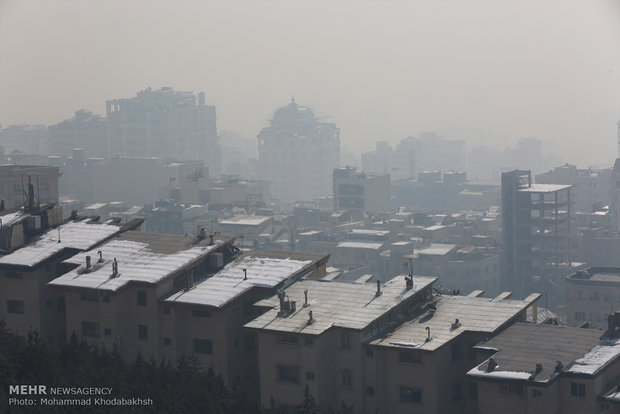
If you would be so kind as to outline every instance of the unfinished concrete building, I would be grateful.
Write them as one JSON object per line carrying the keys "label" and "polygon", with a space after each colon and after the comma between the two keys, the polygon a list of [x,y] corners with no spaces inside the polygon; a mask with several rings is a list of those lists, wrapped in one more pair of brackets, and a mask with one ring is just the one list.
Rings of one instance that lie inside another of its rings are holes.
{"label": "unfinished concrete building", "polygon": [[[530,171],[516,170],[502,174],[502,201],[504,258],[503,287],[513,290],[516,294],[522,297],[533,291],[549,293],[549,298],[558,298],[556,294],[550,295],[563,287],[564,277],[572,271],[570,236],[571,227],[571,185],[533,184]],[[551,306],[559,304],[548,303]]]}

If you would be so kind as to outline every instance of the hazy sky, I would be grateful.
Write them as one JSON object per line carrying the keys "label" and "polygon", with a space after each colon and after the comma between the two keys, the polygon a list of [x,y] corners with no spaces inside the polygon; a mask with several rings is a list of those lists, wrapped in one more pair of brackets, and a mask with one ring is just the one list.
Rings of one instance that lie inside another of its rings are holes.
{"label": "hazy sky", "polygon": [[609,164],[616,154],[616,123],[620,118],[620,0],[534,0],[372,1],[352,0],[306,1],[286,0],[206,1],[104,0],[0,0],[0,123],[4,126],[17,123],[55,123],[71,117],[80,107],[105,115],[104,100],[134,96],[139,89],[169,86],[179,90],[206,91],[206,101],[217,106],[219,128],[237,131],[248,137],[255,137],[277,107],[286,104],[292,96],[341,128],[342,144],[356,151],[370,151],[378,139],[397,143],[402,137],[433,129],[449,138],[467,138],[469,147],[480,144],[503,148],[525,134],[545,139],[544,149],[578,165]]}

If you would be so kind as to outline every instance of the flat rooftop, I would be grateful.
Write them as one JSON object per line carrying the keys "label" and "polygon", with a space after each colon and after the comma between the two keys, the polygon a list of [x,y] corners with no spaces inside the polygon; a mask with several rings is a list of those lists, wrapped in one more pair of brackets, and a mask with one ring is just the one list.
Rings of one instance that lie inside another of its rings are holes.
{"label": "flat rooftop", "polygon": [[[400,275],[381,285],[381,295],[376,296],[377,287],[375,283],[344,282],[309,279],[299,281],[286,288],[285,292],[288,299],[297,303],[297,310],[293,313],[283,317],[278,316],[279,308],[279,299],[276,294],[270,298],[259,301],[254,305],[273,308],[246,325],[245,327],[263,330],[318,335],[323,333],[332,327],[337,327],[361,330],[402,302],[412,297],[422,290],[426,290],[435,282],[437,278],[423,277],[413,277],[414,285],[412,289],[406,289],[404,276]],[[308,306],[304,307],[304,290],[308,290]],[[309,311],[313,311],[313,322],[308,325]]]}
{"label": "flat rooftop", "polygon": [[257,226],[267,222],[273,218],[270,216],[266,216],[244,215],[237,215],[219,222],[220,225],[238,225]]}
{"label": "flat rooftop", "polygon": [[[180,303],[211,306],[221,308],[254,287],[274,288],[287,280],[303,274],[306,270],[311,268],[316,262],[327,259],[327,255],[316,255],[291,252],[270,252],[266,251],[247,254],[231,263],[211,277],[196,284],[195,288],[187,291],[183,291],[173,294],[164,301],[168,303]],[[244,268],[247,273],[247,280],[245,277]]]}
{"label": "flat rooftop", "polygon": [[[434,351],[465,332],[492,333],[516,317],[541,296],[535,293],[524,300],[497,300],[493,298],[486,298],[467,296],[450,296],[440,295],[435,297],[432,302],[436,309],[428,308],[414,318],[402,324],[387,336],[375,340],[370,343],[379,346]],[[431,340],[427,341],[427,327],[430,328],[430,334]],[[458,318],[458,324],[455,323]]]}
{"label": "flat rooftop", "polygon": [[9,265],[33,267],[46,260],[65,249],[71,249],[82,251],[89,249],[118,233],[122,231],[122,228],[116,225],[112,225],[92,222],[88,219],[83,221],[69,222],[49,230],[37,238],[31,243],[19,249],[12,253],[0,258],[0,265]]}
{"label": "flat rooftop", "polygon": [[531,184],[531,187],[522,188],[517,191],[522,192],[545,193],[550,193],[568,189],[574,187],[571,185],[567,185],[545,184]]}
{"label": "flat rooftop", "polygon": [[[87,288],[114,292],[131,282],[140,282],[154,284],[197,260],[226,243],[230,238],[218,236],[213,245],[209,245],[209,238],[197,240],[195,236],[186,236],[131,231],[122,234],[94,250],[76,255],[64,262],[79,265],[79,267],[49,282],[51,286]],[[112,278],[112,266],[115,258],[118,264],[118,275]],[[92,265],[90,271],[85,271],[86,256],[91,256]],[[99,262],[98,250],[102,252],[103,261]]]}
{"label": "flat rooftop", "polygon": [[414,251],[421,255],[434,255],[441,256],[446,255],[456,248],[455,244],[431,243],[429,247],[424,248]]}
{"label": "flat rooftop", "polygon": [[588,282],[618,283],[620,283],[620,268],[606,268],[600,267],[598,268],[591,268],[584,271],[580,271],[566,277],[572,282],[578,282],[582,281],[587,283]]}
{"label": "flat rooftop", "polygon": [[7,212],[7,213],[0,216],[0,228],[6,228],[18,223],[24,220],[30,216],[30,214],[25,212],[21,210],[11,212]]}
{"label": "flat rooftop", "polygon": [[[600,340],[603,331],[598,330],[543,324],[516,323],[492,339],[475,347],[477,349],[497,352],[492,356],[498,365],[490,372],[486,361],[468,372],[468,376],[484,379],[513,380],[527,380],[540,383],[548,383],[561,373],[580,374],[595,374],[606,365],[620,356],[620,340]],[[536,364],[542,364],[541,372],[535,373]],[[562,362],[562,367],[556,370],[557,361]]]}
{"label": "flat rooftop", "polygon": [[355,241],[343,241],[338,243],[336,247],[348,248],[352,248],[379,250],[384,244],[383,242],[377,242],[361,240],[357,240]]}
{"label": "flat rooftop", "polygon": [[392,232],[390,230],[370,229],[351,229],[351,235],[356,236],[354,235],[373,236],[378,236],[383,237],[388,235]]}

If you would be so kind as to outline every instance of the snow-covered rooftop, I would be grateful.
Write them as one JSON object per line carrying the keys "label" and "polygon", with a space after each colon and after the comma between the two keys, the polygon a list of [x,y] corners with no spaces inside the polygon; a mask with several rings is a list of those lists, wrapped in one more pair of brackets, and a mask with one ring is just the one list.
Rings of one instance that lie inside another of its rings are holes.
{"label": "snow-covered rooftop", "polygon": [[167,298],[165,302],[205,305],[221,308],[235,298],[254,287],[273,288],[290,278],[294,277],[315,260],[296,260],[288,258],[257,257],[247,255],[229,264],[213,276],[197,284],[194,289],[178,292]]}
{"label": "snow-covered rooftop", "polygon": [[77,222],[68,222],[56,228],[51,229],[37,238],[34,242],[11,253],[0,258],[0,264],[5,265],[14,265],[32,267],[51,257],[55,254],[65,249],[85,250],[89,249],[108,238],[121,231],[119,226],[113,225],[94,223],[87,221],[79,221]]}
{"label": "snow-covered rooftop", "polygon": [[379,242],[366,241],[362,240],[356,241],[343,241],[338,243],[337,247],[350,248],[370,249],[375,250],[380,249],[383,245],[383,243]]}
{"label": "snow-covered rooftop", "polygon": [[23,209],[15,212],[10,213],[0,216],[1,226],[3,228],[9,227],[25,219],[30,216],[29,214],[24,212]]}
{"label": "snow-covered rooftop", "polygon": [[[81,266],[53,280],[49,285],[88,288],[115,291],[133,281],[156,283],[222,245],[223,241],[217,240],[209,247],[207,238],[197,242],[195,237],[138,232],[127,232],[99,247],[95,250],[78,254],[64,262],[82,265]],[[86,256],[92,256],[92,268],[85,273],[85,264]],[[112,267],[115,258],[118,262],[118,276],[112,277],[113,272]],[[103,261],[99,263],[97,251],[102,251]]]}
{"label": "snow-covered rooftop", "polygon": [[262,224],[272,219],[272,216],[266,216],[244,215],[237,215],[219,222],[220,225],[240,225],[257,226]]}
{"label": "snow-covered rooftop", "polygon": [[[297,301],[297,311],[284,317],[278,317],[279,307],[279,300],[277,296],[257,302],[258,306],[272,307],[272,309],[245,325],[246,327],[265,330],[319,335],[334,326],[360,330],[364,328],[402,302],[412,297],[422,290],[428,289],[436,279],[427,277],[413,277],[414,287],[408,290],[403,276],[397,276],[381,286],[381,295],[376,295],[377,287],[375,283],[366,283],[344,282],[308,279],[299,281],[286,288],[285,292],[290,301]],[[304,290],[308,290],[308,306],[303,306],[305,299]],[[309,311],[313,311],[313,321],[309,324]]]}

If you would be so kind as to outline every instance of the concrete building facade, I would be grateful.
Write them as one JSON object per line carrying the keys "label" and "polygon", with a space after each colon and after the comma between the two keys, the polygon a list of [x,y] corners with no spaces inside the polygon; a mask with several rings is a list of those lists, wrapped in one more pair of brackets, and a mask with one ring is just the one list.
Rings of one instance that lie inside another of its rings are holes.
{"label": "concrete building facade", "polygon": [[310,201],[330,194],[332,190],[332,171],[340,165],[340,145],[339,130],[334,123],[321,123],[308,107],[298,105],[293,99],[290,104],[275,111],[269,126],[261,130],[258,136],[258,177],[269,182],[272,196],[277,200],[286,203],[298,201]]}
{"label": "concrete building facade", "polygon": [[391,209],[390,190],[390,174],[372,176],[364,173],[358,173],[355,168],[349,167],[333,170],[333,192],[334,210],[354,209],[372,213],[386,213]]}

